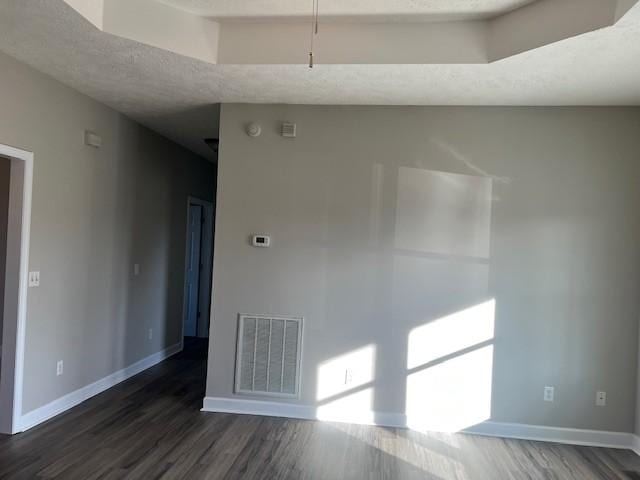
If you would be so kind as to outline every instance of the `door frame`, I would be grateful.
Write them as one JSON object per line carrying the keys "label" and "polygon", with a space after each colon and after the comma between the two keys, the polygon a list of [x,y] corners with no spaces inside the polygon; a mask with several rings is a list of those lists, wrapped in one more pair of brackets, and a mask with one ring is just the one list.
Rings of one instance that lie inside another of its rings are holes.
{"label": "door frame", "polygon": [[[11,160],[9,215],[9,223],[7,244],[9,248],[10,238],[19,239],[19,258],[17,272],[17,277],[6,278],[5,291],[17,291],[17,298],[11,298],[8,303],[6,294],[3,316],[2,354],[4,358],[1,365],[2,371],[0,378],[0,432],[14,434],[22,431],[22,416],[25,348],[27,313],[27,301],[32,195],[34,153],[6,145],[0,144],[0,155]],[[21,198],[15,194],[17,187],[22,187]],[[16,213],[16,207],[22,210]],[[13,308],[13,314],[7,315]],[[16,184],[20,180],[22,185]],[[22,167],[19,171],[16,166]]]}
{"label": "door frame", "polygon": [[[187,197],[186,208],[185,244],[184,280],[183,291],[183,303],[181,329],[181,343],[184,339],[184,327],[188,310],[188,278],[187,274],[189,263],[189,250],[187,246],[189,242],[189,209],[192,204],[203,206],[203,215],[205,219],[204,225],[202,229],[201,250],[201,256],[205,253],[206,247],[206,256],[201,257],[201,261],[206,265],[210,274],[208,284],[205,291],[209,293],[207,305],[209,321],[210,325],[213,277],[213,246],[215,218],[214,203],[191,195]],[[197,323],[196,330],[197,336],[203,338],[208,336],[208,329],[207,335],[203,335],[204,329]],[[202,293],[203,283],[201,280],[199,289]],[[201,318],[205,318],[204,314]]]}

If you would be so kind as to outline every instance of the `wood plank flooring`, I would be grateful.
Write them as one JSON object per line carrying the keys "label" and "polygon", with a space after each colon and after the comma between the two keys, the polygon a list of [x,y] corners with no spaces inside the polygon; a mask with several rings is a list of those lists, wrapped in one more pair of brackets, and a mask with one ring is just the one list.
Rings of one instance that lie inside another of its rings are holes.
{"label": "wood plank flooring", "polygon": [[535,479],[640,479],[640,458],[630,451],[581,447],[463,435],[434,434],[426,435],[400,429],[369,427],[261,417],[203,413],[199,411],[204,393],[206,343],[190,342],[189,347],[182,353],[28,432],[11,437],[0,436],[0,479],[288,479],[393,479],[468,480]]}

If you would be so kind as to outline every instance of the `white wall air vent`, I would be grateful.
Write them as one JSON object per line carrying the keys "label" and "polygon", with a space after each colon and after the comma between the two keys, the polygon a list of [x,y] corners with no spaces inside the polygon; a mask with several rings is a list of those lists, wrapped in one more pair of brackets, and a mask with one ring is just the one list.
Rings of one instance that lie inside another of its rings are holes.
{"label": "white wall air vent", "polygon": [[302,341],[302,318],[296,318],[240,314],[239,320],[235,380],[235,393],[277,397],[295,398],[299,397],[299,387]]}
{"label": "white wall air vent", "polygon": [[284,137],[291,138],[295,138],[296,136],[296,124],[292,123],[288,123],[286,122],[282,124],[281,131],[281,135]]}

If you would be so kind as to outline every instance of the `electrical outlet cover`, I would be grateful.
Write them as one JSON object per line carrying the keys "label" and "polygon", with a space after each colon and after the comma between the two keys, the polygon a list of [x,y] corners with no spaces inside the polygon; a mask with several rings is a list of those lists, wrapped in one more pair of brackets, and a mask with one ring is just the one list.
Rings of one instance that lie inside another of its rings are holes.
{"label": "electrical outlet cover", "polygon": [[38,287],[40,284],[40,272],[38,271],[32,271],[34,272],[29,272],[28,277],[28,283],[29,287]]}

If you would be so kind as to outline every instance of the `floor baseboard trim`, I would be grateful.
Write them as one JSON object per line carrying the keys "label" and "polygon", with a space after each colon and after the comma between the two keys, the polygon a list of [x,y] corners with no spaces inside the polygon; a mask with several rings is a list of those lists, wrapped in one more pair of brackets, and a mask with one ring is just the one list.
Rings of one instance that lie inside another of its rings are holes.
{"label": "floor baseboard trim", "polygon": [[183,349],[182,341],[140,360],[93,383],[74,391],[43,406],[22,415],[18,426],[21,433],[40,424],[58,415],[120,383],[178,353]]}
{"label": "floor baseboard trim", "polygon": [[364,411],[359,413],[357,417],[351,416],[342,416],[331,413],[324,413],[318,410],[316,406],[294,404],[290,403],[244,399],[239,399],[219,397],[204,397],[202,412],[230,413],[277,417],[324,421],[340,423],[348,423],[405,428],[407,424],[405,415],[401,414]]}
{"label": "floor baseboard trim", "polygon": [[636,454],[640,456],[640,436],[636,434],[632,434],[631,448]]}
{"label": "floor baseboard trim", "polygon": [[278,417],[301,419],[316,419],[316,408],[312,406],[300,405],[277,402],[227,398],[217,397],[204,397],[202,412],[228,413]]}
{"label": "floor baseboard trim", "polygon": [[533,425],[488,421],[468,428],[463,431],[470,434],[495,437],[548,442],[574,445],[600,447],[631,449],[634,435],[626,432],[617,432],[582,429]]}
{"label": "floor baseboard trim", "polygon": [[[633,450],[640,455],[640,437],[630,433],[531,425],[490,421],[486,421],[466,429],[461,433],[486,436],[587,446],[629,449]],[[229,413],[279,417],[347,423],[366,424],[389,427],[407,428],[407,420],[404,414],[377,412],[367,412],[353,419],[328,415],[319,415],[316,406],[290,404],[281,402],[215,397],[204,397],[202,412]]]}

